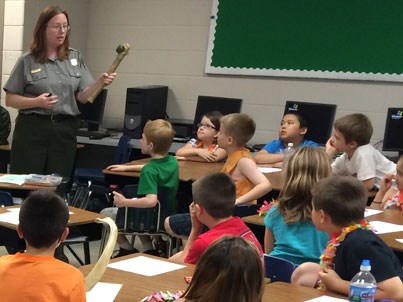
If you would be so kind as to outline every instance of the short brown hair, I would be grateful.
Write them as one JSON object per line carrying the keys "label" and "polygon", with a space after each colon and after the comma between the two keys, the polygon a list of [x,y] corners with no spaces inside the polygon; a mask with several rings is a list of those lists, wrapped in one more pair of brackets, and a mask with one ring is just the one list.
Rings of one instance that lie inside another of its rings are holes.
{"label": "short brown hair", "polygon": [[[38,18],[33,34],[33,39],[30,46],[30,50],[33,56],[37,61],[42,64],[46,62],[48,58],[46,40],[46,31],[48,23],[53,17],[59,14],[64,14],[66,17],[69,25],[69,17],[67,12],[61,8],[57,6],[48,6],[43,10]],[[58,59],[63,60],[68,57],[69,49],[69,31],[67,31],[65,39],[62,45],[58,49]]]}
{"label": "short brown hair", "polygon": [[340,132],[344,136],[345,143],[349,143],[354,141],[357,142],[358,146],[369,144],[371,137],[373,133],[373,128],[371,122],[366,115],[358,113],[347,115],[336,120],[334,124],[334,128]]}
{"label": "short brown hair", "polygon": [[226,115],[221,118],[221,129],[225,128],[224,134],[230,136],[235,140],[238,145],[242,146],[246,144],[253,136],[255,132],[256,128],[255,122],[249,115],[242,113],[235,113]]}
{"label": "short brown hair", "polygon": [[195,204],[199,204],[206,210],[208,214],[215,218],[226,218],[232,216],[235,208],[236,192],[235,185],[231,177],[224,173],[213,173],[200,178],[193,183],[192,190],[193,200]]}
{"label": "short brown hair", "polygon": [[168,121],[160,119],[156,119],[158,120],[148,121],[145,126],[143,132],[148,142],[153,143],[153,152],[157,154],[167,154],[172,144],[175,132],[172,126]]}
{"label": "short brown hair", "polygon": [[313,190],[312,194],[313,196],[312,201],[314,210],[322,210],[331,217],[333,224],[339,227],[345,227],[359,222],[364,218],[364,214],[367,201],[367,191],[361,181],[351,176],[331,176],[320,181]]}

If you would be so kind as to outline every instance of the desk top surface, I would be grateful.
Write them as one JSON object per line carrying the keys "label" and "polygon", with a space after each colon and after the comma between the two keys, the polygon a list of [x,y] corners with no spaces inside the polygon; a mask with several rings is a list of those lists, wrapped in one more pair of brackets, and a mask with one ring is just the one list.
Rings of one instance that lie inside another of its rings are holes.
{"label": "desk top surface", "polygon": [[[70,214],[69,220],[68,222],[68,226],[74,226],[86,224],[93,223],[95,222],[97,218],[105,218],[106,216],[102,214],[89,211],[82,209],[69,206],[69,211],[73,213],[74,214]],[[16,225],[13,224],[0,221],[0,226],[2,226],[11,229],[16,229]],[[4,207],[0,207],[0,214],[6,213],[9,208],[18,208],[21,206],[19,205],[14,205],[16,206]]]}
{"label": "desk top surface", "polygon": [[[201,177],[212,173],[221,172],[224,163],[210,163],[191,161],[183,161],[178,161],[179,169],[179,179],[182,181],[192,181],[196,180]],[[281,172],[276,172],[272,173],[264,173],[271,183],[274,190],[280,190],[282,186],[283,181]],[[132,177],[139,177],[141,172],[116,172],[104,169],[102,172],[106,174],[117,175]],[[145,164],[150,161],[150,158],[146,158],[142,159],[136,160],[126,164],[129,165],[136,165]]]}
{"label": "desk top surface", "polygon": [[[0,189],[4,189],[23,190],[43,190],[41,189],[48,190],[56,190],[57,186],[44,186],[38,185],[24,184],[20,185],[8,183],[4,183],[0,182]],[[4,173],[0,173],[0,176],[6,175]]]}
{"label": "desk top surface", "polygon": [[[184,268],[166,273],[150,277],[123,271],[111,268],[107,268],[101,280],[103,282],[118,283],[123,285],[115,300],[117,302],[122,301],[139,301],[145,297],[157,291],[171,291],[184,290],[188,287],[184,280],[184,276],[193,276],[194,265],[186,265]],[[300,302],[325,295],[337,297],[342,297],[331,293],[318,291],[316,289],[293,285],[281,282],[266,284],[263,301],[274,302],[295,301]],[[116,259],[112,259],[111,262],[114,262],[139,256],[144,256],[169,261],[169,260],[143,254],[135,254]],[[84,275],[87,275],[94,265],[87,265],[80,268]]]}
{"label": "desk top surface", "polygon": [[[380,213],[366,217],[367,221],[381,221],[389,223],[397,224],[402,225],[403,223],[403,212],[391,210],[384,210]],[[398,242],[396,239],[403,239],[403,232],[395,232],[393,233],[380,234],[379,236],[388,246],[394,250],[403,252],[403,243]],[[248,216],[241,218],[247,223],[257,225],[264,226],[264,217],[257,215]]]}

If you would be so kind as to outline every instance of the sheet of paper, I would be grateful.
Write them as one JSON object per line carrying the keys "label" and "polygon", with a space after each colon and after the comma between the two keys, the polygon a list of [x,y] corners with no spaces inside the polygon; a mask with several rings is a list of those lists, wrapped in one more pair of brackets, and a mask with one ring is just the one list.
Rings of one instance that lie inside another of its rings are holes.
{"label": "sheet of paper", "polygon": [[403,239],[396,239],[397,242],[398,240],[398,242],[403,244]]}
{"label": "sheet of paper", "polygon": [[342,302],[347,301],[349,300],[345,299],[336,298],[324,295],[325,296],[323,296],[316,298],[305,301],[306,302]]}
{"label": "sheet of paper", "polygon": [[402,232],[403,230],[403,225],[394,224],[381,221],[369,221],[370,224],[376,234],[381,234],[397,232]]}
{"label": "sheet of paper", "polygon": [[86,293],[86,296],[87,302],[97,302],[101,301],[106,302],[113,302],[116,297],[122,286],[122,284],[116,284],[110,283],[98,282],[90,291]]}
{"label": "sheet of paper", "polygon": [[111,263],[107,266],[116,269],[147,276],[153,276],[180,269],[186,266],[173,263],[166,261],[156,259],[143,256],[139,256],[137,257],[128,259],[117,262]]}
{"label": "sheet of paper", "polygon": [[1,214],[0,215],[0,221],[3,222],[9,223],[14,225],[18,225],[19,223],[19,211],[8,211],[8,212]]}
{"label": "sheet of paper", "polygon": [[379,210],[366,208],[365,210],[364,217],[366,217],[377,214],[382,212],[384,211]]}
{"label": "sheet of paper", "polygon": [[269,173],[278,172],[282,170],[279,168],[264,167],[258,166],[258,170],[263,173]]}
{"label": "sheet of paper", "polygon": [[8,183],[13,184],[20,185],[24,184],[27,176],[27,175],[6,174],[5,174],[1,176],[0,177],[0,183]]}

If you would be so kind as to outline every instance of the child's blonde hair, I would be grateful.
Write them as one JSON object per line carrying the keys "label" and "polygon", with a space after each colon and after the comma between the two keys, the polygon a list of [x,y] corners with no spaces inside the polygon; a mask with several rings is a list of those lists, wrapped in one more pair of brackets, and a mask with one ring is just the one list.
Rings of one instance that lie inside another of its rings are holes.
{"label": "child's blonde hair", "polygon": [[172,126],[168,121],[160,119],[156,119],[158,120],[148,121],[145,126],[143,132],[148,142],[153,143],[153,152],[157,154],[167,154],[172,143],[174,138],[175,132]]}
{"label": "child's blonde hair", "polygon": [[286,168],[285,179],[285,184],[279,195],[279,203],[278,208],[286,223],[290,223],[308,220],[311,218],[312,204],[311,205],[312,195],[311,191],[318,181],[331,175],[331,167],[329,158],[325,151],[317,147],[311,147],[307,146],[296,150],[293,155],[289,158]]}
{"label": "child's blonde hair", "polygon": [[256,248],[246,240],[240,237],[226,236],[216,241],[204,252],[197,265],[191,282],[184,294],[185,300],[189,302],[203,302],[220,301],[243,302],[258,302],[262,300],[264,288],[264,279],[262,263]]}
{"label": "child's blonde hair", "polygon": [[249,115],[241,113],[235,113],[226,115],[221,118],[221,130],[224,129],[224,134],[233,138],[239,146],[244,146],[253,136],[255,132],[256,126],[255,122]]}

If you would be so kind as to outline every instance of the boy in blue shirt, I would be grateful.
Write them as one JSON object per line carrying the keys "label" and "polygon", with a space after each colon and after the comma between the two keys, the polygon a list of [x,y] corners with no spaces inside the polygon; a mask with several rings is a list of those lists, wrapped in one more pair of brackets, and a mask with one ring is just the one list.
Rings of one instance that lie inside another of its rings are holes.
{"label": "boy in blue shirt", "polygon": [[308,124],[304,116],[297,112],[287,112],[282,118],[279,131],[279,139],[271,141],[267,144],[256,154],[255,158],[256,164],[270,164],[274,167],[281,167],[285,157],[284,151],[287,147],[288,143],[293,143],[293,147],[296,148],[306,146],[318,146],[318,144],[312,141],[306,140],[304,137],[308,130]]}

